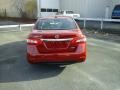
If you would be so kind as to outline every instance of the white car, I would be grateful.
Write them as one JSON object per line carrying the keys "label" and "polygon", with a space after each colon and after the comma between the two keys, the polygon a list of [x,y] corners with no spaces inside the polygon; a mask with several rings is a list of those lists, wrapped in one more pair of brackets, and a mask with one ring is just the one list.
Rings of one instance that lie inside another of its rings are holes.
{"label": "white car", "polygon": [[58,15],[69,16],[73,18],[80,18],[80,14],[76,14],[72,11],[60,11],[56,14]]}

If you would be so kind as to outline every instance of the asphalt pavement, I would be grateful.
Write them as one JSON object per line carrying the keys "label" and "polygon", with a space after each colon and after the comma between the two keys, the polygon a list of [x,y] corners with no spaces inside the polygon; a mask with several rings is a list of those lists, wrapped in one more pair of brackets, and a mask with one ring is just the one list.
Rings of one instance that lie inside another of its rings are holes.
{"label": "asphalt pavement", "polygon": [[0,32],[0,90],[120,90],[120,43],[112,42],[106,40],[102,40],[88,37],[87,42],[87,58],[86,62],[82,63],[78,63],[67,65],[55,65],[41,64],[31,65],[27,63],[26,56],[26,45],[25,40],[29,32],[30,31],[24,31],[20,32]]}

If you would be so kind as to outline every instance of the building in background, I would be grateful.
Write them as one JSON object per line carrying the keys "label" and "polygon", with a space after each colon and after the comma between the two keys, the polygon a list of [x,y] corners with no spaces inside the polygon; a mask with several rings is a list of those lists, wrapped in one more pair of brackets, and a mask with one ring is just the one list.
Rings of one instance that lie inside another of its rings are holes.
{"label": "building in background", "polygon": [[60,6],[62,10],[63,9],[72,10],[76,12],[76,13],[80,13],[81,15],[81,17],[92,18],[111,18],[112,11],[114,7],[116,4],[120,4],[120,0],[61,0]]}
{"label": "building in background", "polygon": [[56,14],[60,8],[60,0],[40,0],[40,4],[39,7],[41,10],[40,9],[40,14],[42,17],[45,16],[51,16],[56,15]]}
{"label": "building in background", "polygon": [[79,13],[81,16],[81,18],[111,18],[111,16],[113,9],[116,4],[120,4],[120,0],[38,0],[40,1],[41,15],[42,16],[56,15],[54,14],[59,10],[57,9],[64,10],[72,10],[76,13]]}
{"label": "building in background", "polygon": [[89,18],[111,18],[112,11],[114,7],[116,4],[120,4],[120,0],[39,0],[39,7],[37,3],[37,0],[0,0],[0,16],[15,17],[25,17],[25,15],[29,17],[36,17],[37,15],[37,5],[38,7],[39,9],[39,15],[42,16],[48,16],[55,15],[57,11],[58,12],[59,8],[61,10],[72,10],[76,13],[79,13],[83,19],[84,17]]}

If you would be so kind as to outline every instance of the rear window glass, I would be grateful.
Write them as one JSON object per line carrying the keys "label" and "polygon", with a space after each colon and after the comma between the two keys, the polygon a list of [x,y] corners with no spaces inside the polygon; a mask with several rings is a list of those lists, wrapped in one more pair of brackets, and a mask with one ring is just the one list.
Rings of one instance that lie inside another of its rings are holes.
{"label": "rear window glass", "polygon": [[65,19],[57,18],[53,18],[55,19],[42,19],[38,21],[35,27],[35,29],[40,30],[63,30],[76,29],[77,28],[76,24],[74,20],[70,18],[65,18],[67,19],[63,18]]}

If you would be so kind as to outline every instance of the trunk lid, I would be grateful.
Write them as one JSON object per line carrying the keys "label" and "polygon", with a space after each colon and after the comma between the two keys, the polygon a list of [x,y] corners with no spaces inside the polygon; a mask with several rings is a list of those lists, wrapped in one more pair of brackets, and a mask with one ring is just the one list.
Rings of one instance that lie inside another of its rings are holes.
{"label": "trunk lid", "polygon": [[36,31],[34,30],[32,34],[34,35],[32,36],[36,36],[36,38],[42,41],[42,44],[37,45],[37,48],[40,53],[57,53],[68,52],[72,52],[76,50],[77,46],[72,45],[72,41],[75,40],[73,39],[80,36],[81,32],[77,30],[50,30],[40,31]]}

